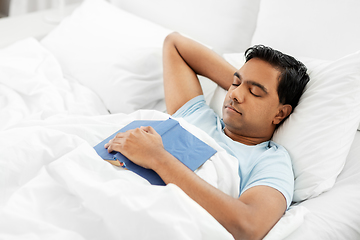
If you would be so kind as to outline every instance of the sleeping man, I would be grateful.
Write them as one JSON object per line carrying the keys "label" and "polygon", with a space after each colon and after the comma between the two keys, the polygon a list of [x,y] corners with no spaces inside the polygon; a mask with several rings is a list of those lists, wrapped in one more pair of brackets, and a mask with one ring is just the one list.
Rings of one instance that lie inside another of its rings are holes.
{"label": "sleeping man", "polygon": [[[137,164],[155,170],[166,183],[172,183],[177,185],[189,196],[205,209],[237,239],[261,239],[279,220],[291,203],[294,184],[291,160],[286,150],[281,146],[271,141],[274,131],[294,109],[309,79],[304,65],[293,58],[265,46],[254,46],[245,52],[246,62],[240,69],[236,69],[214,52],[198,43],[173,32],[164,40],[163,57],[165,100],[168,113],[176,117],[181,117],[205,131],[239,161],[240,195],[237,199],[227,195],[203,180],[164,149],[160,135],[151,127],[144,127],[119,134],[105,146],[109,152],[115,150],[120,152]],[[209,78],[228,91],[224,101],[222,120],[206,105],[197,75],[201,75]]]}

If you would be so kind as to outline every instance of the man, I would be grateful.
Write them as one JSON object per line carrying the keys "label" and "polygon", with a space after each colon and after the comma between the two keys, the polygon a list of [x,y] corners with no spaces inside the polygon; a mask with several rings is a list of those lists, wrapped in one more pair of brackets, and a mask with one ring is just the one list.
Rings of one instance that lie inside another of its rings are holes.
{"label": "man", "polygon": [[[241,69],[237,70],[218,55],[198,43],[173,32],[165,39],[163,53],[165,99],[168,113],[176,117],[182,117],[204,130],[231,154],[239,159],[240,195],[237,199],[229,196],[205,182],[164,149],[159,135],[149,126],[119,134],[105,146],[109,152],[117,150],[139,165],[155,170],[166,183],[174,183],[205,209],[216,219],[237,239],[261,239],[281,217],[291,202],[293,191],[293,176],[290,158],[284,148],[270,141],[277,126],[292,112],[298,101],[309,78],[305,66],[291,57],[263,46],[257,46],[248,50],[246,54],[247,61]],[[201,87],[197,75],[206,76],[228,91],[224,101],[222,121],[205,103]]]}

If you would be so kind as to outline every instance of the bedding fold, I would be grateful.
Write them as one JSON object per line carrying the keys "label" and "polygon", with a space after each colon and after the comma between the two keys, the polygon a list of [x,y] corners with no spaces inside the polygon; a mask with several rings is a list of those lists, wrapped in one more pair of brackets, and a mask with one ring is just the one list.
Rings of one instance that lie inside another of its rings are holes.
{"label": "bedding fold", "polygon": [[[113,166],[100,158],[93,148],[96,144],[134,120],[166,120],[170,115],[154,110],[141,110],[128,114],[109,114],[102,101],[93,91],[75,81],[64,78],[61,68],[56,59],[34,39],[30,38],[14,44],[7,48],[0,50],[0,239],[72,239],[77,240],[94,239],[233,239],[233,237],[207,212],[175,185],[154,186],[134,173]],[[203,131],[181,119],[176,119],[184,128],[215,149],[217,153],[196,170],[196,174],[215,187],[236,199],[239,195],[238,161],[230,155]],[[277,237],[288,234],[289,230],[284,230],[289,226],[295,228],[289,221],[280,221],[275,227]]]}
{"label": "bedding fold", "polygon": [[[62,236],[71,236],[71,239],[99,239],[138,238],[157,239],[165,237],[173,239],[232,239],[231,235],[203,209],[193,201],[177,187],[171,184],[164,187],[150,185],[146,180],[131,172],[115,167],[101,159],[94,150],[92,145],[100,140],[132,119],[147,118],[163,119],[169,115],[160,112],[150,111],[139,111],[130,115],[120,114],[104,116],[82,116],[81,122],[69,123],[76,119],[75,115],[71,119],[53,117],[48,119],[32,121],[15,128],[2,131],[0,142],[5,144],[0,153],[1,172],[3,196],[1,201],[0,226],[0,238],[11,235],[18,240],[30,233],[40,236],[46,235],[48,239],[57,239],[57,235]],[[198,169],[200,175],[216,186],[228,186],[237,176],[236,168],[237,161],[224,152],[206,162],[203,169]],[[221,176],[219,185],[217,176],[222,173],[215,170],[214,163],[221,166],[222,172],[228,172],[227,176]],[[233,190],[224,188],[223,191],[234,194],[238,194],[236,185],[232,185]],[[27,227],[18,233],[15,228],[30,223],[31,228]],[[204,137],[205,133],[199,131],[195,134]],[[76,135],[71,132],[79,126]],[[231,175],[228,168],[236,169]],[[143,231],[136,231],[140,225]],[[194,128],[190,126],[190,131],[194,132]],[[207,139],[213,146],[212,139]],[[14,224],[9,229],[9,222]]]}

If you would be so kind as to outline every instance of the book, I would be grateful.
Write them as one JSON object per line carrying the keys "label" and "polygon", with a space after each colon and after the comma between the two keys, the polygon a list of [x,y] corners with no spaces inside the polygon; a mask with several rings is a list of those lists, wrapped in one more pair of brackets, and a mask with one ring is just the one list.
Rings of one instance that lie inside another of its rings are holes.
{"label": "book", "polygon": [[109,153],[104,146],[108,142],[115,137],[117,133],[141,127],[142,126],[152,126],[158,134],[162,137],[162,141],[165,149],[190,169],[194,171],[207,161],[210,157],[214,155],[217,151],[199,139],[180,125],[179,122],[170,118],[166,120],[136,120],[130,123],[95,146],[94,148],[100,157],[109,162],[114,161],[112,164],[123,167],[135,173],[148,180],[152,185],[165,185],[164,182],[156,172],[150,169],[146,169],[134,163],[119,152],[115,151]]}

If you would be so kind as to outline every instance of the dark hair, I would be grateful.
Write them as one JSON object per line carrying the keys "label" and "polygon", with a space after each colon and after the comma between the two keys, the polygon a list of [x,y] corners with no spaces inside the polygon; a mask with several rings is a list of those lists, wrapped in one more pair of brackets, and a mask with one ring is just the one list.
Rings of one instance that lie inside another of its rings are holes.
{"label": "dark hair", "polygon": [[[263,45],[256,45],[249,48],[245,51],[245,56],[246,62],[253,58],[258,58],[267,62],[277,69],[281,72],[279,79],[278,89],[277,90],[280,103],[284,104],[288,104],[292,106],[292,112],[297,105],[306,85],[310,79],[307,73],[307,69],[305,65],[293,57],[283,53],[279,51]],[[278,125],[279,126],[285,119]]]}

